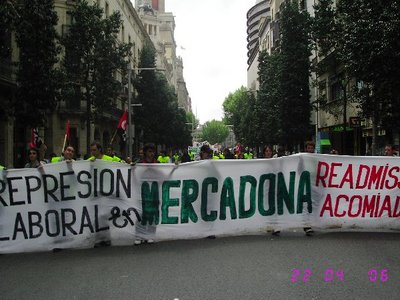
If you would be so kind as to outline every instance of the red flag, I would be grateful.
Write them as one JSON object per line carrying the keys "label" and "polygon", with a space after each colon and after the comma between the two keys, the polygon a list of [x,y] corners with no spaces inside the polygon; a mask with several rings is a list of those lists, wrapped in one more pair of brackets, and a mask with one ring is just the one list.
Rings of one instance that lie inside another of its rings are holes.
{"label": "red flag", "polygon": [[69,142],[70,140],[70,122],[68,119],[66,126],[66,132],[65,134]]}
{"label": "red flag", "polygon": [[30,148],[39,148],[41,146],[42,142],[42,141],[39,135],[38,130],[37,128],[32,128],[31,131],[31,139]]}
{"label": "red flag", "polygon": [[119,129],[120,128],[124,130],[125,132],[127,128],[128,118],[128,113],[129,112],[125,111],[122,116],[120,120],[119,121],[117,128]]}

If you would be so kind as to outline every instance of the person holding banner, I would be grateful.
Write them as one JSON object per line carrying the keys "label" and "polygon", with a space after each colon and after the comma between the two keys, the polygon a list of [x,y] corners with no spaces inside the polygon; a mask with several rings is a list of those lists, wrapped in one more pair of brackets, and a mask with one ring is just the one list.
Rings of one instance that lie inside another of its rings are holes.
{"label": "person holding banner", "polygon": [[51,159],[51,163],[56,163],[64,161],[69,162],[74,161],[73,157],[74,153],[75,150],[74,150],[73,146],[69,145],[64,151],[62,156],[60,157],[54,157]]}
{"label": "person holding banner", "polygon": [[90,146],[90,152],[92,156],[87,159],[88,160],[93,161],[97,159],[99,159],[109,161],[113,161],[113,158],[107,155],[103,154],[102,146],[97,142],[93,142]]}
{"label": "person holding banner", "polygon": [[[134,245],[149,244],[153,244],[155,239],[151,238],[155,235],[156,230],[156,226],[155,225],[151,225],[149,224],[143,225],[139,222],[135,227],[136,233],[135,232],[136,238],[134,242]],[[160,162],[155,159],[155,149],[156,151],[154,144],[149,144],[148,142],[143,148],[143,156],[142,160],[139,161],[139,163],[145,163],[149,164],[158,163]]]}
{"label": "person holding banner", "polygon": [[393,145],[389,144],[388,143],[385,147],[384,152],[386,157],[387,156],[396,156]]}
{"label": "person holding banner", "polygon": [[[315,143],[312,141],[306,141],[305,144],[305,149],[306,153],[315,153]],[[304,227],[303,229],[306,235],[308,236],[312,236],[314,233],[313,229],[310,227]]]}
{"label": "person holding banner", "polygon": [[39,157],[39,152],[37,148],[31,148],[28,153],[29,155],[29,161],[25,166],[25,168],[37,168],[42,166],[43,164],[40,162]]}

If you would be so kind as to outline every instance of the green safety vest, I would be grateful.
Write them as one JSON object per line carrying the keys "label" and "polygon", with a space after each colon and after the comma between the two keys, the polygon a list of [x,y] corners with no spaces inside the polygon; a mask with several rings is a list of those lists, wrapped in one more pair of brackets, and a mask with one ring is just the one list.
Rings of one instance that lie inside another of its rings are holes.
{"label": "green safety vest", "polygon": [[253,158],[253,154],[251,153],[246,153],[248,152],[244,153],[244,158],[247,159],[252,159]]}
{"label": "green safety vest", "polygon": [[[109,161],[113,161],[113,158],[107,155],[103,155],[101,159],[102,160]],[[92,156],[86,160],[93,161],[96,159],[94,156],[93,156]]]}
{"label": "green safety vest", "polygon": [[51,163],[57,163],[62,161],[62,157],[54,157],[51,159]]}
{"label": "green safety vest", "polygon": [[160,155],[157,159],[158,162],[159,160],[159,163],[169,163],[170,157],[168,156],[162,156]]}
{"label": "green safety vest", "polygon": [[121,162],[122,160],[122,159],[114,155],[112,158],[112,161],[117,162]]}
{"label": "green safety vest", "polygon": [[5,167],[1,165],[0,164],[0,169],[5,169]]}

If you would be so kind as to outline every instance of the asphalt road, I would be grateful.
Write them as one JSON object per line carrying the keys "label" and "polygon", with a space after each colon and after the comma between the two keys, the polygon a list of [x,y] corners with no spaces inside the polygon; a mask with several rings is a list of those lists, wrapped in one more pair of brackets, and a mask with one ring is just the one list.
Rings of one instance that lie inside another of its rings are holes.
{"label": "asphalt road", "polygon": [[0,255],[0,299],[181,299],[389,299],[400,299],[400,233],[392,232],[338,232],[324,233],[318,232],[312,237],[306,237],[300,230],[296,232],[283,232],[279,238],[268,235],[218,238],[214,240],[208,239],[162,242],[151,245],[124,247],[110,247],[81,250],[66,250],[56,253],[40,253]]}

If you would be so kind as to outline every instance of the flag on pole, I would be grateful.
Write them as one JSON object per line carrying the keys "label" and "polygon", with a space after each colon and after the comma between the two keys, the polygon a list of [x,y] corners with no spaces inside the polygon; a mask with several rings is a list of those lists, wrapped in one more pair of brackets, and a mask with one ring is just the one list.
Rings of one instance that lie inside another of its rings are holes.
{"label": "flag on pole", "polygon": [[68,119],[66,126],[66,134],[65,132],[66,137],[68,140],[69,143],[70,141],[70,122]]}
{"label": "flag on pole", "polygon": [[40,136],[39,137],[38,129],[36,128],[32,128],[31,131],[31,139],[30,148],[39,148],[43,142]]}
{"label": "flag on pole", "polygon": [[126,140],[126,134],[128,123],[128,112],[129,111],[125,110],[122,116],[119,121],[119,122],[117,126],[117,130],[120,129],[122,129],[123,130],[122,137],[125,142]]}
{"label": "flag on pole", "polygon": [[125,111],[120,119],[117,127],[118,129],[120,128],[124,130],[125,131],[126,131],[128,120],[128,113],[125,109]]}

